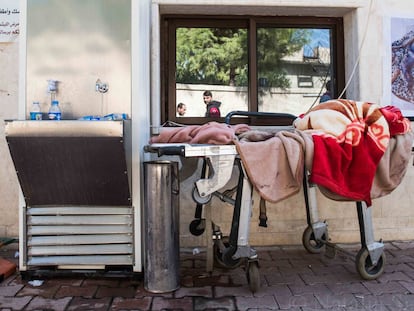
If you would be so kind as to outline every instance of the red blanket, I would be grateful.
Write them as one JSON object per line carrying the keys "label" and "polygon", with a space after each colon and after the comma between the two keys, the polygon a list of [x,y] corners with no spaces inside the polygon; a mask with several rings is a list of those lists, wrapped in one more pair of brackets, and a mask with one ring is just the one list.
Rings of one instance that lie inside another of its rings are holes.
{"label": "red blanket", "polygon": [[378,163],[387,148],[391,135],[403,134],[410,131],[410,122],[402,116],[398,109],[390,106],[381,109],[378,105],[362,102],[357,102],[349,100],[331,100],[315,107],[296,121],[295,125],[298,130],[313,130],[314,152],[313,163],[310,178],[310,182],[320,185],[337,194],[356,201],[365,201],[369,207],[371,203],[370,192]]}

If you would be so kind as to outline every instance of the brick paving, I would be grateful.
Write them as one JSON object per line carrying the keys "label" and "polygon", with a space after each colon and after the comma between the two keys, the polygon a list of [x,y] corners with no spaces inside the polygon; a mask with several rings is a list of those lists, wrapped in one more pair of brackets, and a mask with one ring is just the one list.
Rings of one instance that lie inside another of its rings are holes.
{"label": "brick paving", "polygon": [[[184,310],[228,311],[297,310],[303,311],[328,310],[382,310],[386,311],[399,310],[414,310],[414,242],[385,242],[386,265],[384,273],[376,280],[370,281],[362,280],[355,269],[354,257],[338,253],[335,258],[329,258],[321,254],[308,254],[302,246],[288,246],[258,247],[260,282],[260,289],[254,293],[250,290],[243,265],[232,270],[215,267],[212,273],[206,272],[206,252],[194,255],[188,249],[181,252],[180,288],[173,292],[160,294],[147,292],[144,288],[142,275],[106,278],[92,274],[69,274],[65,276],[58,274],[51,274],[44,278],[40,286],[32,285],[17,272],[0,283],[0,310],[100,310],[104,311],[117,310]],[[11,244],[0,248],[0,256],[16,263],[18,259],[14,257],[18,244]],[[346,245],[347,251],[356,255],[359,245]]]}

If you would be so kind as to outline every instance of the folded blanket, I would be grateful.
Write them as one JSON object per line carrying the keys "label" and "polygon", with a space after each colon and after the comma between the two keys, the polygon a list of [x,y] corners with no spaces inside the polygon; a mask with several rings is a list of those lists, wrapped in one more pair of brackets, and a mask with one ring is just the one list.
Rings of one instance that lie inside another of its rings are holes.
{"label": "folded blanket", "polygon": [[209,122],[203,125],[197,125],[174,128],[166,128],[157,136],[155,136],[150,139],[150,143],[178,143],[201,144],[217,144],[223,145],[232,144],[236,137],[236,135],[244,132],[250,130],[249,126],[244,124],[240,124],[232,126],[226,124],[215,122]]}
{"label": "folded blanket", "polygon": [[252,184],[261,197],[267,201],[275,203],[288,197],[298,192],[302,186],[304,167],[304,150],[306,142],[302,136],[296,133],[287,131],[281,131],[274,133],[259,131],[250,131],[240,135],[239,136],[240,141],[235,141],[236,146],[246,172]]}
{"label": "folded blanket", "polygon": [[390,138],[390,128],[393,135],[404,134],[411,131],[409,121],[401,115],[400,111],[394,107],[387,107],[381,108],[377,105],[365,102],[358,102],[340,99],[326,102],[318,105],[295,121],[295,126],[298,130],[307,131],[312,130],[312,136],[314,144],[314,155],[311,173],[310,181],[321,186],[334,193],[352,200],[365,201],[369,207],[371,203],[371,190],[378,163],[384,154],[388,146]]}

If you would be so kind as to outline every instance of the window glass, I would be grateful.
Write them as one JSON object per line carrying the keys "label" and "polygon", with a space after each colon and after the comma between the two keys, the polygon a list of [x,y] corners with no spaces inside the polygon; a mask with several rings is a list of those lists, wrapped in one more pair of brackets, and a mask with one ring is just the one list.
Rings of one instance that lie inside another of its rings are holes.
{"label": "window glass", "polygon": [[322,96],[326,99],[326,83],[332,79],[331,60],[331,30],[314,28],[259,28],[257,30],[257,64],[258,110],[265,112],[283,112],[297,115],[304,112],[315,103],[320,101]]}
{"label": "window glass", "polygon": [[[222,116],[233,110],[246,110],[248,106],[248,55],[247,30],[235,28],[199,28],[177,27],[176,32],[175,71],[177,116],[192,117],[205,117],[207,112],[209,117]],[[186,105],[186,111],[184,115],[178,111],[180,103]]]}
{"label": "window glass", "polygon": [[[343,41],[343,22],[341,18],[295,17],[257,17],[253,16],[224,18],[219,16],[199,17],[167,16],[163,18],[161,33],[162,37],[161,44],[162,65],[161,70],[162,105],[161,114],[163,122],[172,121],[187,124],[198,124],[207,122],[218,115],[223,119],[230,111],[280,112],[298,115],[305,112],[314,105],[329,97],[335,97],[344,84]],[[206,105],[207,100],[216,101],[214,105]],[[209,107],[216,111],[209,114]]]}

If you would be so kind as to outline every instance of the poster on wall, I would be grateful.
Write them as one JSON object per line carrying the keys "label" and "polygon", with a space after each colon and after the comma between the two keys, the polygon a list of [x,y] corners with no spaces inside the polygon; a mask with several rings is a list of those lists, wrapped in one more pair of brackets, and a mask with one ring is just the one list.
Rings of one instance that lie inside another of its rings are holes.
{"label": "poster on wall", "polygon": [[19,8],[19,1],[15,0],[1,0],[0,3],[0,43],[9,42],[14,41],[19,34],[19,17],[20,13]]}
{"label": "poster on wall", "polygon": [[403,114],[413,120],[414,120],[414,18],[391,18],[391,79],[391,97],[392,105],[400,108]]}

